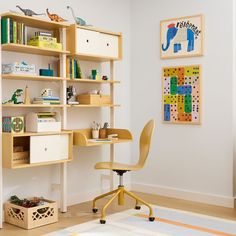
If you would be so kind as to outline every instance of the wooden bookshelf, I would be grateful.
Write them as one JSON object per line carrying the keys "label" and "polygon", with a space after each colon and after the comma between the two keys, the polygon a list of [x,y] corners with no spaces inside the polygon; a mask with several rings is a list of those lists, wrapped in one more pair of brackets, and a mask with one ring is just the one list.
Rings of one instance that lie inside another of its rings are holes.
{"label": "wooden bookshelf", "polygon": [[30,16],[26,16],[20,13],[19,14],[15,13],[8,12],[1,14],[1,17],[8,17],[14,20],[19,21],[23,23],[28,26],[36,28],[44,29],[49,30],[54,30],[62,28],[66,28],[69,27],[69,24],[64,22],[56,22],[50,21],[50,19],[49,18],[45,16],[44,18],[35,16],[31,17]]}
{"label": "wooden bookshelf", "polygon": [[121,82],[119,81],[104,80],[100,80],[84,79],[68,79],[68,81],[67,79],[68,83],[89,83],[94,84],[92,83],[97,84],[116,84]]}
{"label": "wooden bookshelf", "polygon": [[69,78],[57,77],[43,76],[27,75],[8,74],[2,74],[2,79],[11,80],[21,80],[38,81],[53,81],[57,82],[58,80],[58,82],[66,80],[70,80]]}
{"label": "wooden bookshelf", "polygon": [[45,56],[59,56],[62,54],[67,54],[70,52],[68,51],[58,50],[43,48],[28,45],[18,44],[9,43],[7,44],[2,44],[2,51],[11,51],[21,53],[33,54]]}

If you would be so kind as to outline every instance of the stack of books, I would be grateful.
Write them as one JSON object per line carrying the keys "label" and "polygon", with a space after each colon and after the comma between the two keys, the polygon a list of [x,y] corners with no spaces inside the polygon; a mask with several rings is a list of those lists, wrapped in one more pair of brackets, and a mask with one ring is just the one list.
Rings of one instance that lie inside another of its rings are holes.
{"label": "stack of books", "polygon": [[58,50],[62,50],[62,45],[61,43],[57,43],[57,38],[53,37],[51,33],[49,32],[37,31],[36,33],[35,31],[35,36],[29,39],[31,40],[28,41],[28,45],[33,46],[37,46],[37,47],[53,49]]}
{"label": "stack of books", "polygon": [[27,42],[27,28],[24,23],[21,23],[16,21],[9,18],[2,18],[1,21],[1,44],[13,43],[18,44],[26,44]]}
{"label": "stack of books", "polygon": [[60,103],[60,99],[59,97],[51,96],[40,96],[42,97],[38,97],[34,98],[33,104],[49,105],[59,105]]}
{"label": "stack of books", "polygon": [[80,65],[78,60],[74,58],[67,58],[66,63],[66,77],[69,78],[74,79],[78,79],[82,78],[82,75]]}

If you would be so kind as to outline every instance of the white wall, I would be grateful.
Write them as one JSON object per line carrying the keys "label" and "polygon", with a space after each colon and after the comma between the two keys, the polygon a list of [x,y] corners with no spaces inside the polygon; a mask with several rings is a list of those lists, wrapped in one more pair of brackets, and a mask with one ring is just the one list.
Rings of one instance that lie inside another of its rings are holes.
{"label": "white wall", "polygon": [[[17,10],[14,5],[18,4],[24,8],[30,8],[37,12],[44,12],[47,7],[50,11],[59,15],[73,23],[71,12],[66,9],[66,5],[71,5],[79,16],[85,19],[95,27],[123,33],[124,40],[123,51],[124,56],[123,60],[119,62],[115,62],[115,79],[123,81],[115,90],[116,94],[116,103],[122,104],[121,108],[115,109],[116,117],[115,122],[117,127],[130,127],[130,85],[129,81],[130,67],[129,49],[130,29],[129,2],[124,0],[118,1],[112,0],[89,0],[85,1],[79,0],[72,0],[62,1],[54,0],[50,1],[44,0],[37,1],[21,0],[12,0],[0,5],[0,12],[4,12],[10,10]],[[73,204],[82,201],[90,200],[95,194],[100,193],[101,189],[107,187],[110,182],[104,181],[101,185],[102,172],[93,169],[96,162],[103,160],[109,160],[109,146],[104,147],[82,148],[74,147],[74,160],[68,166],[68,203]],[[22,170],[14,170],[4,169],[3,174],[3,201],[7,200],[12,195],[17,195],[21,197],[34,196],[42,196],[52,199],[59,199],[59,192],[53,191],[51,187],[51,183],[59,183],[59,166],[54,166],[30,168]],[[104,122],[109,118],[109,114],[108,109],[71,109],[68,113],[68,128],[72,129],[89,127],[93,120]],[[55,93],[59,93],[59,89],[58,84],[35,82],[16,81],[8,82],[4,81],[3,99],[7,99],[15,88],[29,86],[31,98],[39,95],[41,88],[48,87],[53,87]],[[3,57],[3,62],[26,60],[28,63],[37,63],[37,69],[41,67],[45,67],[52,58],[4,52]],[[82,70],[85,74],[89,73],[88,69],[99,68],[101,73],[107,72],[109,67],[104,63],[100,65],[96,63],[81,62]],[[121,144],[120,149],[116,149],[117,159],[129,162],[130,152],[130,146]],[[21,110],[9,110],[4,110],[4,115],[13,114],[22,114]],[[78,91],[86,90],[90,89],[88,85],[76,85]],[[100,86],[94,85],[92,88],[97,88]],[[27,108],[24,113],[31,111]],[[106,84],[103,89],[107,89]],[[109,174],[108,171],[103,173]],[[122,18],[120,14],[122,11]]]}
{"label": "white wall", "polygon": [[[131,116],[131,120],[134,136],[138,136],[144,123],[153,116],[156,121],[156,128],[150,155],[144,169],[132,175],[132,183],[133,189],[193,200],[228,206],[233,206],[233,111],[233,96],[232,92],[233,78],[233,1],[220,1],[208,0],[204,1],[182,0],[177,1],[165,0],[131,0],[131,7]],[[162,124],[161,79],[161,68],[165,66],[192,65],[190,64],[202,64],[202,125],[197,126],[189,125],[174,125]],[[203,13],[205,17],[205,51],[203,57],[164,60],[160,60],[160,54],[159,50],[160,44],[160,21],[166,19]],[[134,161],[138,156],[137,144],[133,146],[132,152]]]}

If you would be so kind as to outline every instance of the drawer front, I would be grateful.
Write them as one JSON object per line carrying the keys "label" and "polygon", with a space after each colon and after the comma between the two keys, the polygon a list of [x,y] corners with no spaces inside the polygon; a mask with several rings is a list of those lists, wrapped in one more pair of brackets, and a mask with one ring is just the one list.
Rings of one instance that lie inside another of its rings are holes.
{"label": "drawer front", "polygon": [[[55,161],[68,158],[68,134],[66,139],[66,137],[63,137],[67,135],[49,135],[47,136],[31,136],[30,139],[30,163],[36,163],[54,161]],[[66,152],[67,150],[67,154],[66,156]]]}
{"label": "drawer front", "polygon": [[77,34],[76,41],[77,39],[76,46],[76,53],[82,54],[95,55],[99,55],[101,51],[99,34],[98,32],[87,30],[81,29],[77,29]]}
{"label": "drawer front", "polygon": [[67,159],[69,155],[69,135],[67,134],[63,135],[60,135],[60,141],[59,139],[60,145],[59,143],[60,147],[60,159]]}
{"label": "drawer front", "polygon": [[108,57],[117,58],[118,58],[119,54],[119,45],[118,36],[106,34],[100,33],[100,42],[102,49],[101,55]]}

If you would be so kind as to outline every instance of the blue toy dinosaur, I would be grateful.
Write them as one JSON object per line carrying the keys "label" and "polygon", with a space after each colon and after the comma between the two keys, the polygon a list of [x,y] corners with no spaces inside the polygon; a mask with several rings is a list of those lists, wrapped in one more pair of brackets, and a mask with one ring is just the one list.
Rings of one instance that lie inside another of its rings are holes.
{"label": "blue toy dinosaur", "polygon": [[67,9],[70,9],[72,13],[72,15],[76,23],[77,24],[81,26],[90,26],[92,25],[87,25],[86,21],[83,19],[79,17],[76,17],[74,13],[74,10],[71,8],[73,7],[67,6]]}

